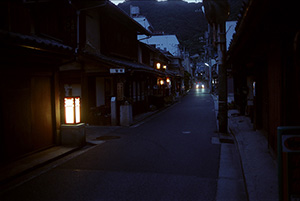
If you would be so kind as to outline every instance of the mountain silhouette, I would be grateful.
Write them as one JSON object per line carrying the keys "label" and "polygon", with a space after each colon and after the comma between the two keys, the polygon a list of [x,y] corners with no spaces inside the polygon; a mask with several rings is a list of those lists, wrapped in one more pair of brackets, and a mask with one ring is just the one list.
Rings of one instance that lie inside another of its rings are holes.
{"label": "mountain silhouette", "polygon": [[155,31],[161,31],[167,34],[175,34],[183,48],[187,51],[192,55],[197,53],[200,54],[204,51],[203,45],[204,32],[207,31],[207,22],[204,15],[201,10],[202,3],[189,3],[179,0],[173,0],[163,1],[157,2],[156,0],[138,1],[131,1],[129,0],[117,5],[130,16],[130,6],[138,6],[140,10],[140,14],[146,17],[153,26]]}

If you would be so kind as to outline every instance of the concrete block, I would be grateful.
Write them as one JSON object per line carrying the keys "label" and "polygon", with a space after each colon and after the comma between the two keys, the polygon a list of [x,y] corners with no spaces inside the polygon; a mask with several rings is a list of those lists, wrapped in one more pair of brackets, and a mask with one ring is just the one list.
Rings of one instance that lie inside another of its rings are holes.
{"label": "concrete block", "polygon": [[130,126],[132,124],[133,120],[132,109],[132,105],[128,104],[124,105],[121,105],[120,108],[120,125],[123,126]]}
{"label": "concrete block", "polygon": [[85,145],[86,143],[86,142],[85,124],[81,123],[80,124],[76,124],[72,125],[64,124],[61,125],[61,144],[64,146],[78,146],[80,147]]}

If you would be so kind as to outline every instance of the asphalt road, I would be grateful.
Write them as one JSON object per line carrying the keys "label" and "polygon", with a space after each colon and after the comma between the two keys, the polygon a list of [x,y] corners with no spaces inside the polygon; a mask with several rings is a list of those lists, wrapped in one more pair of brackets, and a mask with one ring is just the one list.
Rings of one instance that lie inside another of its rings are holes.
{"label": "asphalt road", "polygon": [[129,201],[190,201],[211,201],[216,199],[221,145],[212,143],[212,137],[216,135],[216,123],[213,100],[210,95],[201,90],[193,90],[176,104],[149,119],[131,127],[118,129],[109,135],[121,137],[118,139],[110,140],[80,155],[2,195],[1,200],[28,200],[32,201],[39,200],[70,200],[74,201],[81,200],[101,200],[108,201],[112,200]]}

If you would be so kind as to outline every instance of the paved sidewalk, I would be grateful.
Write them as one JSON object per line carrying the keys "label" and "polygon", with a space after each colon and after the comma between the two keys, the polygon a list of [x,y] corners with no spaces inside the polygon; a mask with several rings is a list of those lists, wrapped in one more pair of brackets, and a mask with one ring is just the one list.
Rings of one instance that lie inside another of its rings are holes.
{"label": "paved sidewalk", "polygon": [[[235,140],[240,156],[241,165],[243,172],[249,199],[249,201],[278,201],[278,178],[277,171],[278,167],[276,159],[272,157],[273,155],[270,151],[268,147],[268,143],[266,138],[261,131],[255,131],[249,117],[239,115],[238,110],[228,110],[228,128],[229,132]],[[217,117],[218,109],[218,96],[212,95],[215,105],[215,111]],[[234,100],[233,94],[228,94],[228,103]]]}
{"label": "paved sidewalk", "polygon": [[239,150],[246,184],[249,197],[249,201],[278,201],[278,185],[277,166],[277,162],[272,156],[268,147],[268,143],[265,137],[262,132],[253,130],[252,125],[249,118],[244,116],[240,116],[237,110],[228,110],[228,120],[229,128],[235,139]]}

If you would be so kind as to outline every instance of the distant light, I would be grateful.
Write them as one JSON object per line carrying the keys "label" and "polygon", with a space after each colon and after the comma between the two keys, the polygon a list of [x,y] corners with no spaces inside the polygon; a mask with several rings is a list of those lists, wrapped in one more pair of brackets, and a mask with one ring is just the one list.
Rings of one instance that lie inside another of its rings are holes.
{"label": "distant light", "polygon": [[207,66],[209,66],[209,64],[207,63],[204,64]]}
{"label": "distant light", "polygon": [[163,69],[165,69],[166,71],[167,67],[166,65],[165,65],[163,65]]}
{"label": "distant light", "polygon": [[160,80],[160,85],[164,85],[164,80]]}
{"label": "distant light", "polygon": [[170,83],[170,78],[167,78],[166,81],[168,83]]}

